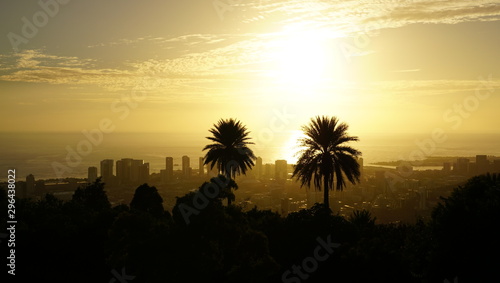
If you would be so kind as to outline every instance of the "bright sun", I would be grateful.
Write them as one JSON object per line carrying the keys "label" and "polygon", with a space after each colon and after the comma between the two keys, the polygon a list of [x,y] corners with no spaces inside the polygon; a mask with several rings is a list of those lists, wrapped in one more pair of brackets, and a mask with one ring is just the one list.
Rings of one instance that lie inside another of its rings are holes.
{"label": "bright sun", "polygon": [[271,74],[278,82],[291,87],[304,87],[309,89],[320,86],[331,79],[335,78],[336,72],[339,62],[336,62],[332,45],[332,39],[339,36],[324,30],[311,30],[299,29],[295,27],[288,27],[273,44],[272,52],[271,56],[276,65],[272,69]]}

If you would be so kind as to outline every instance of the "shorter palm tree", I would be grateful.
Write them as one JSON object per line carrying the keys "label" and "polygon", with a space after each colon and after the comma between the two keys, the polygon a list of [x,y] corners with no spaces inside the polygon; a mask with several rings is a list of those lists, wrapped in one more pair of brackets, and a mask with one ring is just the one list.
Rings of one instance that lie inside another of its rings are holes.
{"label": "shorter palm tree", "polygon": [[[228,119],[226,120],[220,119],[216,125],[215,123],[213,128],[209,130],[212,136],[206,138],[214,142],[214,143],[205,146],[203,150],[208,150],[204,158],[204,164],[210,164],[211,169],[215,166],[217,166],[218,172],[223,175],[229,180],[234,179],[237,175],[244,174],[254,165],[254,161],[256,157],[253,152],[247,145],[254,143],[250,141],[249,132],[241,122],[234,119]],[[228,198],[228,205],[231,205],[231,198]]]}
{"label": "shorter palm tree", "polygon": [[311,120],[310,124],[302,128],[306,137],[299,141],[300,146],[305,148],[298,153],[299,157],[297,163],[294,167],[293,176],[298,178],[301,182],[301,186],[307,185],[310,188],[312,181],[316,189],[321,190],[321,185],[323,182],[324,198],[324,205],[329,210],[329,190],[333,188],[334,181],[336,181],[336,189],[341,191],[346,184],[344,176],[353,184],[359,180],[360,173],[359,166],[357,159],[362,153],[346,144],[347,142],[358,141],[358,137],[347,135],[348,124],[340,123],[336,117],[317,116]]}

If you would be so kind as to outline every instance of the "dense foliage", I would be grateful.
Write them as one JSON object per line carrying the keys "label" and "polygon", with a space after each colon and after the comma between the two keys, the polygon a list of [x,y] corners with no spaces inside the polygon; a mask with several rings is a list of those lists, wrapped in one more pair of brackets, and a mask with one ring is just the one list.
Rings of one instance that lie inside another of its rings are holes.
{"label": "dense foliage", "polygon": [[[500,179],[498,175],[473,177],[465,186],[457,188],[452,195],[435,208],[430,222],[419,221],[415,224],[399,224],[381,225],[366,211],[357,212],[347,219],[330,213],[321,205],[280,217],[277,213],[255,209],[245,212],[237,206],[222,206],[222,197],[208,198],[208,202],[194,206],[193,201],[205,192],[203,188],[178,199],[172,215],[160,208],[161,200],[155,188],[144,185],[138,187],[131,206],[122,205],[111,208],[102,184],[98,181],[79,190],[70,202],[63,202],[48,194],[39,201],[17,199],[18,218],[16,279],[24,278],[44,282],[446,282],[458,277],[458,282],[496,282],[495,269],[499,266],[500,234],[496,228],[500,214]],[[196,209],[188,225],[179,211],[180,204]],[[0,201],[5,208],[7,201],[4,191],[0,191]],[[115,275],[123,276],[120,281]],[[1,221],[6,224],[5,216]]]}

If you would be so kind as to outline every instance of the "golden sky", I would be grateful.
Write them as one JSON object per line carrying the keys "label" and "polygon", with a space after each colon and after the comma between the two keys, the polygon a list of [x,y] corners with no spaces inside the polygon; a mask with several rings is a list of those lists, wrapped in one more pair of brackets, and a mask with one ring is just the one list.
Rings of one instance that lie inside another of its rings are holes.
{"label": "golden sky", "polygon": [[206,135],[208,129],[220,118],[238,117],[247,126],[258,142],[284,133],[293,135],[315,115],[335,115],[350,125],[350,133],[360,136],[369,133],[430,133],[437,127],[458,133],[482,132],[499,133],[498,112],[500,105],[500,2],[475,0],[445,1],[358,1],[289,1],[243,0],[134,1],[128,0],[91,1],[59,0],[25,1],[5,0],[0,5],[0,93],[2,100],[0,132],[76,132],[97,128],[103,119],[110,119],[116,132],[170,132]]}

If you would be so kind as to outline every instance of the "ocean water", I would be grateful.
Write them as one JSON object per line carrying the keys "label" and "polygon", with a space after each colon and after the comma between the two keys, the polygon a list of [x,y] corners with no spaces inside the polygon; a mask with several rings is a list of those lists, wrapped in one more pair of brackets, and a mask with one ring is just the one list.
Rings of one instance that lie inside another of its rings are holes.
{"label": "ocean water", "polygon": [[[81,151],[86,155],[77,154],[82,158],[76,161],[73,157],[67,160],[68,152],[76,151],[79,143],[91,144],[85,136],[81,133],[2,133],[0,143],[0,180],[7,180],[7,169],[16,169],[17,180],[24,180],[27,175],[32,174],[38,179],[57,178],[53,164],[65,169],[61,177],[86,177],[88,167],[93,166],[99,168],[100,161],[104,159],[118,160],[122,158],[142,159],[150,164],[150,173],[156,173],[165,168],[165,157],[170,156],[174,158],[174,169],[180,168],[182,156],[186,155],[190,157],[192,169],[198,169],[198,158],[204,156],[203,148],[208,142],[203,135],[184,134],[180,133],[173,134],[153,133],[113,133],[104,135],[102,141],[90,148],[82,147]],[[406,160],[421,156],[425,157],[429,156],[474,156],[478,154],[484,154],[492,156],[500,156],[500,134],[448,135],[447,141],[439,143],[431,142],[429,135],[360,135],[360,141],[352,145],[363,153],[364,163],[368,164],[381,161]],[[289,146],[290,142],[286,136],[274,140],[272,145],[268,144],[261,145],[257,144],[251,147],[257,156],[261,156],[266,164],[278,159],[286,159],[293,164],[293,151],[297,149]],[[416,141],[420,142],[420,147]]]}

